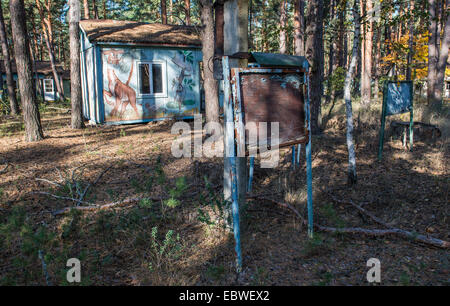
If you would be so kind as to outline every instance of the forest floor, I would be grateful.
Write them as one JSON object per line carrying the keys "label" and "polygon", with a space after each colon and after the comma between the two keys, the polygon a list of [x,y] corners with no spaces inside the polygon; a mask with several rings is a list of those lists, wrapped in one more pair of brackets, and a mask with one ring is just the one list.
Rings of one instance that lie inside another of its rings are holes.
{"label": "forest floor", "polygon": [[[82,285],[366,285],[367,262],[371,257],[381,260],[381,285],[450,285],[449,251],[394,236],[370,237],[358,234],[350,235],[316,232],[313,239],[309,239],[305,228],[295,214],[267,200],[252,196],[241,210],[241,233],[244,270],[238,278],[235,272],[234,236],[223,228],[225,216],[222,209],[227,205],[222,201],[223,159],[217,158],[176,159],[171,153],[171,144],[175,136],[169,133],[173,122],[166,122],[120,126],[89,126],[80,132],[70,129],[70,116],[67,112],[47,109],[41,116],[46,139],[36,143],[23,142],[23,124],[19,118],[0,117],[0,285],[66,285],[67,259],[76,257],[81,261]],[[435,141],[416,140],[413,152],[403,149],[401,140],[387,136],[382,163],[377,160],[380,104],[375,104],[367,111],[355,105],[356,145],[358,184],[352,188],[347,185],[347,153],[345,135],[344,105],[339,101],[322,134],[313,138],[313,185],[315,222],[325,226],[343,227],[382,228],[347,203],[351,200],[393,227],[449,241],[449,157],[448,126],[440,126],[443,135]],[[290,149],[281,151],[281,164],[275,169],[261,169],[256,161],[252,194],[289,204],[306,216],[306,183],[304,151],[299,166],[292,171]],[[116,204],[103,209],[59,211],[68,207],[107,204]],[[448,112],[428,117],[445,125],[449,123]]]}

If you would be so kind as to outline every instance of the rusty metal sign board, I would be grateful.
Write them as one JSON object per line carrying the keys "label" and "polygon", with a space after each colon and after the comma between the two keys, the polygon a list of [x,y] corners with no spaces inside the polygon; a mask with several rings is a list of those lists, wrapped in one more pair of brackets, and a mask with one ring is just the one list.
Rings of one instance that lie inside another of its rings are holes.
{"label": "rusty metal sign board", "polygon": [[[304,142],[306,138],[304,101],[303,86],[303,76],[298,73],[290,73],[286,72],[281,74],[273,73],[252,73],[240,75],[241,95],[241,99],[245,122],[255,122],[259,128],[259,122],[268,122],[268,130],[267,134],[271,136],[270,125],[271,122],[279,122],[280,146],[290,145],[297,143]],[[270,145],[270,138],[268,140]]]}
{"label": "rusty metal sign board", "polygon": [[[267,144],[271,145],[271,122],[279,122],[279,147],[283,147],[306,142],[308,134],[306,126],[305,99],[305,73],[300,69],[277,69],[255,68],[245,69],[235,68],[232,72],[236,81],[235,84],[236,87],[235,92],[243,114],[242,118],[245,125],[250,122],[254,122],[259,130],[260,123],[267,122]],[[245,144],[249,147],[256,147],[258,143],[250,143],[248,135],[248,131],[246,131]]]}

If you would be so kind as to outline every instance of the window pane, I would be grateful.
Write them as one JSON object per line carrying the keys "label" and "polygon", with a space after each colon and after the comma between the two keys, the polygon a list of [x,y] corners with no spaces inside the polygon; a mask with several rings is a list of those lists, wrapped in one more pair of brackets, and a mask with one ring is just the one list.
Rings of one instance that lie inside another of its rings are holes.
{"label": "window pane", "polygon": [[141,90],[141,94],[150,94],[150,84],[149,65],[147,64],[141,64],[139,65],[140,71],[140,77],[141,87],[140,85]]}
{"label": "window pane", "polygon": [[45,79],[44,82],[44,90],[46,93],[50,93],[53,92],[53,81],[49,79]]}
{"label": "window pane", "polygon": [[154,93],[163,93],[163,87],[162,65],[158,64],[153,64],[152,67],[153,85],[153,89]]}

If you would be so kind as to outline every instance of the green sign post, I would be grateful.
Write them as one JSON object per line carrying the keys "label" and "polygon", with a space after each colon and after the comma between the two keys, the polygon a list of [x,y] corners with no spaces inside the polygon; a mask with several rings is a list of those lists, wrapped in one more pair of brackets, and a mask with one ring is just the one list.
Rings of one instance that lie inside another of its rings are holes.
{"label": "green sign post", "polygon": [[378,158],[380,161],[382,158],[386,117],[392,115],[410,112],[409,136],[410,148],[412,152],[413,144],[413,124],[414,126],[413,117],[413,81],[387,81],[384,86],[383,95],[383,101],[381,119],[381,123]]}

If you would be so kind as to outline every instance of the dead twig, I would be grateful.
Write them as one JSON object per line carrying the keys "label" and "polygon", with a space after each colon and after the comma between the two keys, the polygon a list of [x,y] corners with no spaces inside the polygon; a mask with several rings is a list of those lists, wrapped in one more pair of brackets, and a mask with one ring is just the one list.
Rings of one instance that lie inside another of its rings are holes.
{"label": "dead twig", "polygon": [[79,199],[79,201],[83,201],[84,197],[91,186],[95,186],[106,172],[110,170],[112,167],[112,165],[102,171],[98,176],[95,181],[91,184],[91,183],[88,184],[81,195]]}
{"label": "dead twig", "polygon": [[37,181],[47,182],[46,183],[56,186],[61,187],[62,187],[62,185],[56,182],[51,181],[46,179],[38,178],[34,179]]}

